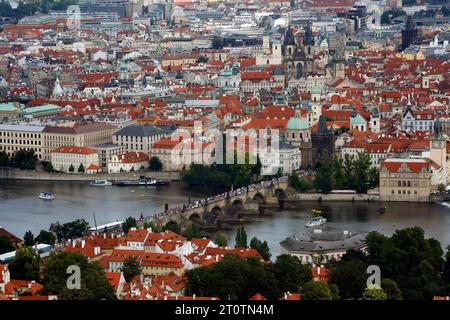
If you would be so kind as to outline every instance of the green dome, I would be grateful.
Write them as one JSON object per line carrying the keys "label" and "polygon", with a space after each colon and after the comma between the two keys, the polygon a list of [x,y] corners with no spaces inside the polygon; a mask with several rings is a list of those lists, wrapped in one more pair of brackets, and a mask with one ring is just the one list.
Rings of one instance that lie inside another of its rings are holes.
{"label": "green dome", "polygon": [[299,110],[297,110],[294,117],[291,117],[288,122],[286,128],[286,130],[309,130],[310,128],[308,123],[301,115]]}

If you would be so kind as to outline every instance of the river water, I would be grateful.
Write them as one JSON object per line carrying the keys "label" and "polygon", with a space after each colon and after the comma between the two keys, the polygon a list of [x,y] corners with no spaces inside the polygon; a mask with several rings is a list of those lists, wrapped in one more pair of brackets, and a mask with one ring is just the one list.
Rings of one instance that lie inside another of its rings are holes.
{"label": "river water", "polygon": [[[192,200],[200,198],[200,194],[191,193],[182,189],[180,183],[174,182],[169,186],[153,187],[91,187],[88,182],[18,181],[0,180],[0,225],[21,238],[28,229],[36,235],[42,229],[47,230],[51,223],[58,221],[62,223],[72,221],[78,218],[85,218],[92,226],[94,225],[93,212],[99,225],[132,216],[138,219],[142,212],[146,216],[162,210],[166,202],[171,206],[187,202],[190,196]],[[279,242],[294,234],[300,234],[305,231],[305,224],[312,218],[311,209],[322,209],[322,215],[328,219],[327,225],[355,232],[376,230],[389,235],[396,229],[420,225],[425,231],[427,236],[437,238],[445,248],[450,242],[450,204],[410,203],[388,203],[314,202],[304,202],[295,210],[285,210],[266,217],[254,217],[253,222],[245,226],[249,240],[254,236],[267,241],[274,257],[280,253]],[[38,198],[38,194],[43,191],[55,192],[55,201],[46,201]],[[234,245],[235,230],[223,232],[228,236],[230,245]],[[379,206],[386,206],[386,213],[378,214]]]}

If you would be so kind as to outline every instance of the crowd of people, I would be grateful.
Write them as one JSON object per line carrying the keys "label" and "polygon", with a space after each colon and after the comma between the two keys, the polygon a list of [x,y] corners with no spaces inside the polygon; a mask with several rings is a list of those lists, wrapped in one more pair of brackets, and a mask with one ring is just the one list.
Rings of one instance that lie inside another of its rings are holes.
{"label": "crowd of people", "polygon": [[165,211],[158,213],[154,214],[151,218],[157,218],[166,217],[171,215],[184,213],[184,212],[201,207],[204,207],[210,204],[218,202],[222,200],[253,191],[265,188],[270,188],[280,183],[288,181],[288,176],[284,176],[279,178],[275,178],[255,184],[248,185],[247,187],[243,187],[236,189],[231,188],[231,190],[223,193],[202,199],[191,202],[190,199],[188,204],[184,204],[181,206],[170,208],[166,205]]}

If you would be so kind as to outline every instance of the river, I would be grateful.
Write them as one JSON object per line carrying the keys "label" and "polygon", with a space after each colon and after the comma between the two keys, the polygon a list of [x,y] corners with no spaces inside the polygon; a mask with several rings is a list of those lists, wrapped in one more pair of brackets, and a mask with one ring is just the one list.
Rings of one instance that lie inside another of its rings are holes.
{"label": "river", "polygon": [[[93,211],[98,225],[133,216],[138,219],[142,212],[146,216],[160,211],[166,202],[171,206],[187,202],[190,196],[192,200],[200,198],[200,194],[191,193],[182,189],[180,183],[174,182],[169,186],[155,187],[91,187],[88,182],[26,181],[0,180],[0,225],[21,238],[28,229],[36,235],[42,229],[48,230],[51,223],[58,221],[62,223],[72,221],[78,218],[84,218],[93,226]],[[312,217],[311,209],[322,209],[322,215],[328,219],[327,225],[355,232],[376,230],[389,235],[396,229],[420,225],[425,231],[427,236],[437,238],[444,247],[450,244],[450,205],[429,203],[386,203],[381,205],[386,207],[386,213],[378,214],[380,203],[324,202],[305,202],[296,210],[285,210],[268,217],[255,217],[253,222],[245,226],[249,241],[253,235],[263,240],[267,240],[274,257],[280,253],[279,242],[291,235],[304,233],[306,223]],[[38,198],[38,194],[43,191],[55,192],[55,201],[46,201]],[[225,231],[230,245],[234,245],[235,230]]]}

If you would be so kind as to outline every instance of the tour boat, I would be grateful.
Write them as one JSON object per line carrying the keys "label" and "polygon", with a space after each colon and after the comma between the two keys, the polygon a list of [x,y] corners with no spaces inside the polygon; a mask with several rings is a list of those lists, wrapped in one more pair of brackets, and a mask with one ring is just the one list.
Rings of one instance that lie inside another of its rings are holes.
{"label": "tour boat", "polygon": [[160,186],[167,185],[171,182],[167,180],[160,180],[143,177],[142,178],[141,176],[139,180],[130,180],[120,181],[116,184],[119,186]]}
{"label": "tour boat", "polygon": [[89,185],[94,186],[111,186],[112,184],[113,183],[107,180],[96,180],[89,183],[91,184]]}
{"label": "tour boat", "polygon": [[327,219],[320,216],[316,217],[315,217],[309,221],[306,225],[308,227],[313,227],[321,225],[326,223],[327,221]]}
{"label": "tour boat", "polygon": [[50,192],[42,192],[39,194],[39,198],[45,200],[53,200],[54,198],[54,194]]}
{"label": "tour boat", "polygon": [[320,215],[322,212],[322,211],[317,209],[313,209],[312,212],[312,214],[316,215]]}
{"label": "tour boat", "polygon": [[380,207],[379,210],[380,215],[381,214],[385,213],[386,209],[386,207]]}

